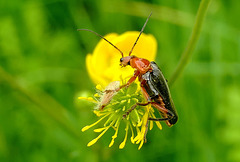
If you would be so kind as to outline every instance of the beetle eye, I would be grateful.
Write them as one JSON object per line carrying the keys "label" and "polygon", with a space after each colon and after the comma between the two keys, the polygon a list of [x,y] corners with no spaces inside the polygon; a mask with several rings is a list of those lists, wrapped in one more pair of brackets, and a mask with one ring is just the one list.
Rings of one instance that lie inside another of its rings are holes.
{"label": "beetle eye", "polygon": [[122,59],[121,57],[120,62],[123,62],[123,58]]}

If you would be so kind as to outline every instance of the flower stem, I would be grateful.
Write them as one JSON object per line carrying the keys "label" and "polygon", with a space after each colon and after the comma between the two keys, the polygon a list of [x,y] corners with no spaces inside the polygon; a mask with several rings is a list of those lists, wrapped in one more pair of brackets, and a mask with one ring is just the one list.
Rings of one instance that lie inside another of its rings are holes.
{"label": "flower stem", "polygon": [[70,115],[62,105],[61,105],[50,96],[38,89],[33,89],[39,91],[38,95],[35,95],[27,90],[27,89],[15,81],[15,79],[0,66],[0,80],[2,80],[6,82],[11,88],[17,91],[23,96],[37,106],[33,106],[34,109],[35,107],[35,111],[38,111],[38,108],[52,119],[57,122],[59,126],[60,126],[76,139],[78,140],[81,138],[80,133],[77,128],[74,127],[72,122],[69,119]]}
{"label": "flower stem", "polygon": [[197,42],[199,39],[203,23],[205,17],[207,12],[207,10],[211,1],[212,0],[202,0],[199,7],[196,18],[195,23],[193,28],[192,33],[188,42],[188,44],[180,59],[179,64],[178,64],[176,69],[173,74],[169,80],[169,86],[171,86],[173,84],[183,71],[185,67],[186,67],[190,60],[194,49],[195,49]]}

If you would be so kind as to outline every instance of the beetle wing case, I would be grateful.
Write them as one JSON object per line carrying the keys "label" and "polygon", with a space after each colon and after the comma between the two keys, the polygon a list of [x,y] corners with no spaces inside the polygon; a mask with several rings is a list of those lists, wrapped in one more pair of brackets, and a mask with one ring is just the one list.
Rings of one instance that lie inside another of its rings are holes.
{"label": "beetle wing case", "polygon": [[171,111],[174,115],[172,119],[168,121],[171,123],[169,124],[174,124],[177,122],[178,118],[177,112],[175,108],[174,104],[172,100],[169,88],[166,80],[163,74],[160,69],[154,61],[153,60],[150,64],[152,68],[152,72],[148,72],[146,73],[142,76],[143,78],[146,82],[145,88],[151,98],[151,99],[155,100],[160,95],[162,98],[165,105],[165,108]]}

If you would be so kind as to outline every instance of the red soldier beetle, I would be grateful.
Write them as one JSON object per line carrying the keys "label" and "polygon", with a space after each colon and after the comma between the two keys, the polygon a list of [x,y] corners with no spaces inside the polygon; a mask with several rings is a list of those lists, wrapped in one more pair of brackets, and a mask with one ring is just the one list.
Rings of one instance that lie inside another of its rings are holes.
{"label": "red soldier beetle", "polygon": [[143,58],[139,58],[133,55],[131,55],[133,50],[137,43],[147,23],[152,13],[148,17],[141,30],[132,48],[129,53],[129,56],[124,57],[123,52],[117,47],[101,35],[91,30],[87,29],[78,29],[78,31],[84,30],[91,32],[100,37],[106,41],[121,53],[120,66],[124,67],[128,65],[135,69],[134,74],[128,81],[127,83],[121,86],[115,90],[109,90],[117,92],[121,89],[125,87],[126,88],[138,78],[140,82],[142,93],[144,97],[147,101],[146,103],[136,103],[128,110],[124,116],[125,117],[133,110],[138,106],[146,106],[150,104],[158,110],[163,118],[148,118],[148,120],[159,121],[165,121],[168,126],[174,125],[178,120],[178,115],[173,102],[167,82],[163,74],[160,69],[154,61],[150,62],[149,60]]}

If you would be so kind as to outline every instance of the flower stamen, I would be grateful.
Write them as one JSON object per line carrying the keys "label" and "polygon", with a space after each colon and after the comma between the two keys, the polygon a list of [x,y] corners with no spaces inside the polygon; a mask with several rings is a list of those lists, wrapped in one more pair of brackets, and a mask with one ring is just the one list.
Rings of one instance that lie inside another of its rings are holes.
{"label": "flower stamen", "polygon": [[128,133],[129,123],[127,123],[127,125],[125,129],[126,132],[124,140],[119,146],[119,149],[123,149],[125,146],[127,138]]}
{"label": "flower stamen", "polygon": [[101,118],[97,121],[94,123],[90,125],[88,125],[84,127],[83,127],[81,131],[83,132],[96,125],[105,118],[110,114],[105,115],[105,116]]}
{"label": "flower stamen", "polygon": [[[139,102],[144,102],[144,100],[140,90],[136,87],[140,85],[133,83],[126,89],[121,89],[123,92],[120,91],[111,96],[111,99],[107,105],[102,109],[94,109],[93,113],[94,112],[100,119],[94,123],[83,128],[82,127],[82,131],[85,131],[90,128],[96,125],[104,120],[103,127],[98,128],[94,129],[94,133],[95,132],[101,133],[97,137],[88,143],[87,146],[90,146],[94,144],[102,137],[105,132],[111,128],[115,131],[109,144],[109,147],[112,147],[117,137],[120,130],[120,124],[123,120],[125,124],[125,136],[123,140],[119,145],[119,149],[123,149],[125,146],[128,138],[129,128],[131,132],[131,138],[130,136],[131,143],[135,144],[139,144],[138,150],[139,148],[140,150],[146,140],[146,137],[148,130],[153,128],[153,121],[148,120],[149,117],[155,118],[154,110],[151,105],[143,106],[139,106],[132,110],[131,111],[132,106]],[[97,92],[99,95],[100,101],[96,104],[99,105],[99,103],[104,103],[100,100],[104,98],[106,97],[102,97],[104,94],[111,93],[111,91],[107,92]],[[155,121],[156,125],[161,129],[161,125],[159,121]],[[127,116],[123,119],[124,114]]]}

